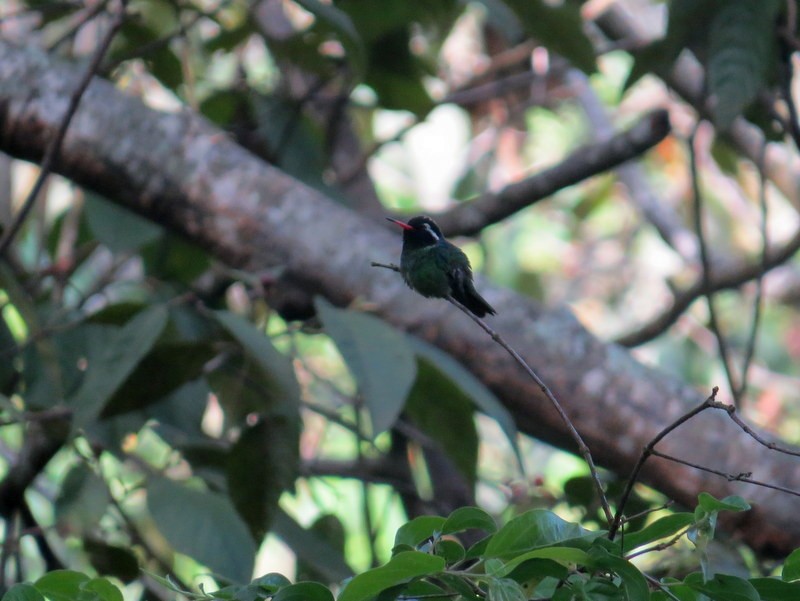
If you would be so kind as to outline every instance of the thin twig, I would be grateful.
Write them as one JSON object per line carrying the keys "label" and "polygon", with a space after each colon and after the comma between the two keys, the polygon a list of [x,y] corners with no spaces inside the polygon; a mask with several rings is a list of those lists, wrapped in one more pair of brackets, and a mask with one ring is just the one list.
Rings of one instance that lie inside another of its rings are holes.
{"label": "thin twig", "polygon": [[756,279],[756,289],[753,301],[753,312],[750,330],[745,350],[740,376],[739,389],[734,392],[733,398],[739,400],[738,405],[741,406],[748,384],[748,373],[754,357],[761,318],[763,305],[764,276],[767,270],[767,256],[769,244],[768,227],[768,208],[766,196],[766,178],[764,172],[764,164],[766,152],[766,141],[762,146],[757,167],[759,178],[759,186],[760,224],[762,243],[761,269]]}
{"label": "thin twig", "polygon": [[800,497],[800,491],[757,480],[751,478],[752,472],[744,472],[737,474],[728,473],[698,464],[654,450],[651,454],[654,456],[700,470],[709,473],[717,475],[724,478],[730,482],[741,482],[775,490],[794,496]]}
{"label": "thin twig", "polygon": [[[608,523],[612,524],[613,516],[590,451],[559,402],[549,388],[519,354],[495,331],[480,318],[475,315],[453,297],[449,296],[445,299],[455,306],[482,328],[490,337],[509,353],[534,381],[550,402],[561,418],[578,447],[580,453],[589,467],[590,473],[598,493],[603,510]],[[371,266],[386,268],[396,272],[401,273],[397,265],[372,262]]]}
{"label": "thin twig", "polygon": [[712,390],[711,395],[702,403],[697,407],[689,411],[663,429],[645,446],[636,463],[627,481],[627,483],[619,502],[616,513],[609,531],[608,538],[612,541],[620,527],[625,508],[633,488],[638,479],[639,474],[648,458],[655,453],[654,448],[661,440],[684,423],[688,421],[700,413],[712,407],[719,389],[715,386]]}
{"label": "thin twig", "polygon": [[776,443],[768,441],[758,434],[739,417],[735,406],[715,401],[708,405],[713,408],[725,411],[733,422],[752,438],[762,445],[771,450],[794,457],[800,457],[800,451],[795,451],[781,446]]}
{"label": "thin twig", "polygon": [[715,306],[713,295],[711,291],[711,263],[707,243],[703,229],[703,198],[700,188],[696,147],[696,135],[701,122],[698,122],[688,140],[690,159],[690,172],[694,203],[694,226],[698,241],[702,272],[702,284],[705,294],[709,316],[709,326],[716,339],[719,353],[734,401],[738,404],[736,395],[740,387],[736,383],[730,353],[726,339],[721,329]]}
{"label": "thin twig", "polygon": [[68,128],[84,94],[95,74],[115,35],[124,22],[126,16],[127,0],[121,0],[121,5],[119,11],[113,20],[108,31],[96,50],[85,73],[78,86],[71,96],[67,109],[56,134],[52,139],[45,152],[37,179],[14,220],[9,226],[0,240],[0,258],[6,254],[11,243],[21,227],[34,205],[39,193],[53,168],[57,159]]}
{"label": "thin twig", "polygon": [[622,523],[624,524],[653,513],[664,510],[669,509],[675,502],[674,500],[670,500],[665,503],[659,506],[649,508],[637,513],[630,516],[623,516]]}
{"label": "thin twig", "polygon": [[662,551],[676,544],[690,529],[694,527],[694,523],[686,527],[665,542],[659,543],[625,555],[625,559],[629,560],[635,557],[643,555],[651,552]]}
{"label": "thin twig", "polygon": [[674,601],[681,601],[675,594],[670,591],[668,587],[657,579],[643,572],[645,579],[660,590],[666,595],[670,597]]}

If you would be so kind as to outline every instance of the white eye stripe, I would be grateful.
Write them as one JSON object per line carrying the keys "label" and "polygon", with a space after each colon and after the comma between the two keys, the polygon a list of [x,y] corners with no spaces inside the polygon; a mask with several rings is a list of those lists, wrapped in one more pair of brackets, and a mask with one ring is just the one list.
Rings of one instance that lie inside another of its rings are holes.
{"label": "white eye stripe", "polygon": [[434,231],[428,223],[423,223],[423,226],[426,231],[432,235],[434,239],[438,241],[439,237]]}

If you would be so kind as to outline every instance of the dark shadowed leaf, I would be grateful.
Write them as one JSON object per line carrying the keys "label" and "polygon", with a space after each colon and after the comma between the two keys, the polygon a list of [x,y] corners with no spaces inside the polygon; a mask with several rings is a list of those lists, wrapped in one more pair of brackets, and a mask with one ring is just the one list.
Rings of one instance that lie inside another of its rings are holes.
{"label": "dark shadowed leaf", "polygon": [[[479,439],[474,420],[474,408],[470,397],[464,393],[462,388],[425,357],[417,357],[417,377],[408,397],[406,405],[406,414],[419,429],[436,441],[466,479],[470,487],[474,486],[476,478]],[[441,428],[444,423],[449,424],[448,428]]]}
{"label": "dark shadowed leaf", "polygon": [[230,496],[239,513],[247,523],[255,539],[260,540],[267,531],[282,492],[292,486],[297,475],[299,458],[299,429],[297,421],[280,415],[263,417],[254,425],[245,428],[230,452],[226,472]]}
{"label": "dark shadowed leaf", "polygon": [[136,557],[132,551],[128,549],[108,544],[103,541],[91,539],[84,540],[83,546],[89,557],[90,563],[100,574],[113,576],[126,583],[131,582],[139,576],[139,565]]}
{"label": "dark shadowed leaf", "polygon": [[448,354],[414,336],[408,339],[417,356],[423,358],[433,365],[453,383],[459,387],[462,393],[471,399],[476,408],[496,421],[506,435],[518,460],[520,466],[522,466],[522,461],[517,442],[517,430],[512,416],[488,388],[470,372]]}
{"label": "dark shadowed leaf", "polygon": [[86,425],[97,417],[111,397],[129,376],[155,343],[167,323],[167,309],[159,305],[147,309],[138,314],[120,328],[109,328],[105,336],[95,337],[87,350],[86,362],[87,366],[85,375],[78,390],[68,398],[67,403],[74,411],[73,428],[77,429]]}
{"label": "dark shadowed leaf", "polygon": [[202,374],[203,366],[216,354],[210,343],[181,341],[157,344],[141,361],[133,372],[105,406],[100,416],[104,418],[139,409],[160,401],[186,383],[197,379]]}
{"label": "dark shadowed leaf", "polygon": [[[326,553],[327,557],[322,561],[331,561],[334,557],[345,558],[345,529],[341,520],[333,514],[325,514],[314,521],[306,532],[310,535],[316,537],[331,550]],[[317,569],[316,564],[322,554],[317,546],[317,552],[311,561],[307,561],[304,555],[297,554],[296,581],[311,580],[325,582],[343,579],[345,577],[331,578],[327,573]],[[345,561],[340,558],[341,563]]]}
{"label": "dark shadowed leaf", "polygon": [[572,3],[564,3],[554,6],[541,0],[506,0],[506,4],[514,11],[527,32],[545,46],[568,59],[577,67],[588,74],[596,70],[594,47],[584,31],[582,18],[580,14],[580,7]]}
{"label": "dark shadowed leaf", "polygon": [[325,300],[318,297],[315,304],[326,331],[334,341],[356,380],[370,415],[374,435],[386,430],[393,425],[403,408],[416,375],[416,362],[405,335],[377,318],[366,314],[336,308]]}
{"label": "dark shadowed leaf", "polygon": [[55,518],[61,532],[77,535],[82,535],[92,529],[103,516],[110,499],[106,484],[88,467],[83,462],[76,465],[67,473],[55,503]]}
{"label": "dark shadowed leaf", "polygon": [[136,250],[158,239],[163,233],[163,229],[155,223],[127,210],[92,192],[85,191],[86,204],[85,211],[87,223],[97,240],[114,252],[122,252]]}
{"label": "dark shadowed leaf", "polygon": [[299,388],[290,359],[275,349],[265,334],[242,317],[226,311],[218,311],[214,314],[218,321],[243,348],[247,356],[256,362],[268,381],[266,386],[262,393],[267,393],[270,398],[270,414],[277,415],[282,415],[293,420],[299,420]]}
{"label": "dark shadowed leaf", "polygon": [[192,557],[215,572],[235,582],[243,583],[251,579],[256,549],[254,541],[246,525],[239,516],[230,501],[218,493],[193,489],[163,477],[154,477],[148,480],[147,493],[148,508],[160,531],[176,550]]}

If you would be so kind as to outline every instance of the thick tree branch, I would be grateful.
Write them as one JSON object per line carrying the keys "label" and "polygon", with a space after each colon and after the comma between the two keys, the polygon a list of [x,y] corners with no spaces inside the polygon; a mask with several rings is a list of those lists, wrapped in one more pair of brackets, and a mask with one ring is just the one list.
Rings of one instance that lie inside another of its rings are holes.
{"label": "thick tree branch", "polygon": [[[382,318],[427,340],[453,355],[495,392],[514,415],[521,430],[550,443],[566,447],[573,443],[557,412],[550,407],[538,386],[474,324],[443,301],[422,299],[406,288],[395,274],[370,268],[369,261],[391,262],[400,251],[400,237],[296,181],[245,151],[214,127],[189,112],[160,114],[101,80],[91,84],[67,134],[55,170],[184,235],[230,264],[258,271],[280,266],[287,279],[342,306],[357,300],[366,301]],[[490,323],[548,383],[599,463],[627,475],[644,446],[660,429],[703,400],[698,392],[679,380],[638,363],[622,348],[595,340],[565,309],[547,310],[513,292],[478,281],[481,292],[499,312]],[[40,160],[81,70],[32,49],[0,44],[0,150],[24,159]],[[800,530],[794,498],[741,482],[729,482],[674,463],[648,461],[641,478],[686,505],[694,505],[698,491],[706,490],[717,496],[738,493],[754,502],[754,510],[737,517],[743,538],[760,550],[781,553],[800,545]],[[705,412],[659,444],[665,454],[682,455],[691,448],[694,460],[728,473],[753,472],[755,476],[788,489],[800,489],[797,459],[765,448],[717,412]]]}
{"label": "thick tree branch", "polygon": [[450,210],[434,217],[446,236],[463,235],[475,235],[488,225],[496,223],[568,186],[576,184],[592,176],[618,166],[640,155],[664,139],[671,132],[667,111],[659,110],[646,115],[631,127],[604,141],[589,144],[577,150],[560,163],[522,181],[512,184],[495,194],[488,194],[474,201],[461,204]]}

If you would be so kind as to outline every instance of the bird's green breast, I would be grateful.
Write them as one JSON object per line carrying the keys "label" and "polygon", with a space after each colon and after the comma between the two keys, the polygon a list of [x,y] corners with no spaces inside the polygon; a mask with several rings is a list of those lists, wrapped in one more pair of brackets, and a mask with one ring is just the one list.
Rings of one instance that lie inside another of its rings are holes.
{"label": "bird's green breast", "polygon": [[458,248],[451,245],[446,246],[442,244],[413,249],[404,249],[401,258],[401,272],[408,285],[422,295],[428,297],[447,297],[451,292],[449,273],[455,267],[461,267],[464,262],[468,269],[468,262],[465,255]]}

